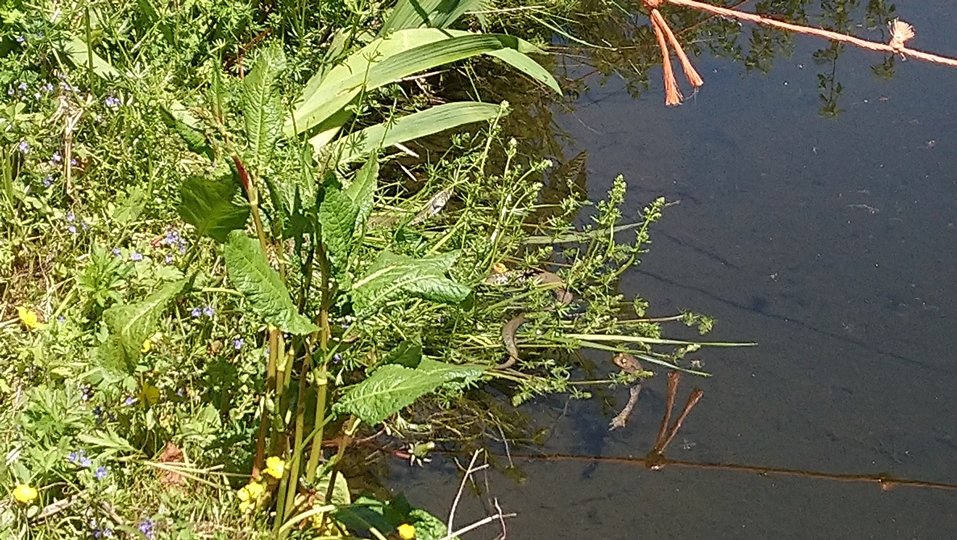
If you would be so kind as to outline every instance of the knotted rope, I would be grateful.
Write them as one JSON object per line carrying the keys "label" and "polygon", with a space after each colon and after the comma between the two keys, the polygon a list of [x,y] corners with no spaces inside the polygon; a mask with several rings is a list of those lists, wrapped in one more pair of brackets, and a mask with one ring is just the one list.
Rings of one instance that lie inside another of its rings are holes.
{"label": "knotted rope", "polygon": [[888,44],[869,41],[849,35],[817,28],[794,24],[768,18],[752,13],[744,12],[691,0],[643,0],[644,7],[648,10],[651,23],[661,52],[666,106],[680,105],[682,97],[675,78],[668,48],[669,43],[681,62],[684,73],[689,83],[696,90],[705,83],[695,70],[680,44],[658,9],[662,4],[667,3],[713,14],[722,17],[737,19],[801,34],[818,36],[834,42],[847,43],[869,50],[894,54],[953,67],[957,67],[957,59],[932,54],[906,47],[905,42],[914,37],[915,33],[911,25],[897,19],[889,23],[891,38]]}

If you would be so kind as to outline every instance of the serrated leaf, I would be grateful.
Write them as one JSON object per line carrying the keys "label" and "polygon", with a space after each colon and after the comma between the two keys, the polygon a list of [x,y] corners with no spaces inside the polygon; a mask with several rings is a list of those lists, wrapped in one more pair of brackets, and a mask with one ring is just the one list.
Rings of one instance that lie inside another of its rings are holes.
{"label": "serrated leaf", "polygon": [[458,252],[454,251],[431,257],[414,258],[383,251],[364,276],[353,285],[353,304],[359,314],[372,309],[384,302],[403,294],[413,295],[439,302],[455,304],[464,300],[472,290],[468,287],[444,277],[458,256]]}
{"label": "serrated leaf", "polygon": [[168,304],[183,288],[186,283],[185,279],[165,284],[158,290],[140,302],[113,306],[104,312],[103,317],[111,333],[112,345],[104,351],[116,346],[111,352],[121,355],[123,360],[127,367],[133,366],[139,358],[143,342],[156,331],[159,319]]}
{"label": "serrated leaf", "polygon": [[232,202],[233,198],[239,190],[239,186],[228,176],[213,180],[195,177],[186,180],[180,189],[181,200],[178,210],[182,219],[196,228],[200,234],[210,237],[219,242],[225,242],[229,232],[244,227],[250,212],[248,205],[238,205]]}
{"label": "serrated leaf", "polygon": [[319,208],[319,220],[321,227],[321,238],[335,270],[343,270],[352,246],[352,238],[359,209],[353,204],[352,199],[335,187],[328,187]]}
{"label": "serrated leaf", "polygon": [[228,236],[227,242],[224,247],[224,255],[227,271],[230,281],[248,300],[251,310],[268,323],[292,334],[303,335],[319,330],[309,319],[298,312],[279,274],[269,266],[257,240],[248,237],[241,231],[233,231]]}
{"label": "serrated leaf", "polygon": [[240,99],[251,162],[255,168],[263,169],[270,160],[281,131],[284,115],[279,93],[275,87],[275,81],[285,61],[279,48],[271,47],[263,50],[259,55],[251,71],[245,78],[240,88]]}
{"label": "serrated leaf", "polygon": [[365,222],[371,213],[373,206],[373,198],[376,190],[379,171],[379,164],[377,156],[372,155],[357,173],[354,180],[344,191],[344,192],[351,200],[357,211],[355,222],[355,226],[358,230]]}
{"label": "serrated leaf", "polygon": [[478,379],[484,372],[482,367],[466,365],[459,366],[423,359],[418,368],[412,369],[394,364],[385,365],[377,369],[363,382],[349,387],[333,408],[336,412],[354,414],[369,425],[376,425],[397,412],[413,403],[419,398],[432,392],[448,382],[470,382]]}

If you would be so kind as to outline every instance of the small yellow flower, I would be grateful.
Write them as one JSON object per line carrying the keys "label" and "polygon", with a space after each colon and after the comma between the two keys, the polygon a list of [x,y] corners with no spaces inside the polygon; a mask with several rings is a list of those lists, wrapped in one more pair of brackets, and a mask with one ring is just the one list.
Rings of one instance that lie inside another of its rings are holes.
{"label": "small yellow flower", "polygon": [[148,339],[144,340],[144,341],[141,347],[141,353],[145,354],[149,352],[152,348],[153,344],[152,340],[148,338]]}
{"label": "small yellow flower", "polygon": [[266,468],[265,473],[277,479],[281,479],[283,477],[285,469],[285,462],[279,457],[273,456],[266,459]]}
{"label": "small yellow flower", "polygon": [[416,538],[416,533],[415,528],[413,525],[406,523],[400,525],[397,529],[399,536],[403,540],[412,540]]}
{"label": "small yellow flower", "polygon": [[19,502],[23,504],[30,504],[38,497],[38,491],[34,488],[27,484],[18,484],[13,491],[13,497]]}
{"label": "small yellow flower", "polygon": [[506,265],[500,262],[496,262],[498,263],[493,264],[492,269],[493,273],[498,274],[502,274],[507,273],[508,269]]}
{"label": "small yellow flower", "polygon": [[141,384],[140,397],[141,402],[151,405],[156,404],[159,400],[160,396],[160,392],[159,388],[149,383],[145,382]]}
{"label": "small yellow flower", "polygon": [[259,503],[265,493],[265,486],[261,483],[253,481],[238,490],[237,497],[240,501],[239,508],[244,513],[256,507]]}
{"label": "small yellow flower", "polygon": [[47,325],[40,322],[37,313],[20,305],[17,309],[18,316],[22,324],[29,330],[36,330],[45,328]]}

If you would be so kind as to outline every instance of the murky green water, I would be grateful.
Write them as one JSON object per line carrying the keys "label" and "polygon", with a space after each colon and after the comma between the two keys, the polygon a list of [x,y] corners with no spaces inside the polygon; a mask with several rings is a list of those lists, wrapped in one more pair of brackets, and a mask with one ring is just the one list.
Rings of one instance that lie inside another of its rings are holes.
{"label": "murky green water", "polygon": [[[689,307],[718,318],[714,339],[758,341],[758,348],[707,351],[701,356],[714,379],[683,380],[678,407],[694,384],[706,392],[669,450],[670,458],[845,473],[876,474],[957,483],[957,93],[957,70],[912,61],[898,62],[894,79],[877,78],[869,67],[882,61],[880,55],[845,49],[834,70],[844,89],[837,118],[819,117],[818,74],[832,67],[815,64],[812,55],[823,42],[797,37],[792,57],[778,57],[769,74],[747,74],[742,65],[703,54],[694,61],[707,82],[701,93],[676,110],[663,107],[658,68],[650,72],[651,88],[634,99],[619,78],[585,77],[589,89],[557,123],[572,136],[566,155],[588,150],[589,196],[601,197],[617,173],[629,180],[631,213],[659,194],[677,202],[653,232],[654,245],[639,270],[624,277],[623,291],[642,294],[661,315]],[[576,462],[517,462],[529,479],[521,485],[492,473],[489,488],[505,510],[519,514],[508,525],[508,538],[949,538],[957,535],[957,492],[903,487],[884,492],[874,484],[763,476],[750,473],[667,467],[659,472],[624,464]],[[535,409],[543,423],[556,423],[547,451],[606,456],[642,456],[651,448],[664,407],[664,376],[649,382],[629,427],[612,435],[604,432],[612,412],[594,402],[573,405],[566,411],[540,403]],[[913,47],[957,56],[957,7],[943,0],[898,3],[898,14],[918,29]],[[450,464],[437,463],[430,471],[395,471],[411,497],[444,515],[457,487]],[[483,516],[480,499],[465,498],[458,524]],[[589,71],[569,57],[564,64],[571,74]],[[475,538],[494,537],[491,528]]]}

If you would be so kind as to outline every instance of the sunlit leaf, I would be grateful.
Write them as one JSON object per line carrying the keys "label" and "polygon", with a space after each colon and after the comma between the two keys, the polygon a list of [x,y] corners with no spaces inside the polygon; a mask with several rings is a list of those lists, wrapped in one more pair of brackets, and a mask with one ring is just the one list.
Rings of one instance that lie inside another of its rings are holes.
{"label": "sunlit leaf", "polygon": [[167,283],[140,302],[116,305],[104,311],[103,317],[110,331],[113,344],[105,349],[122,356],[123,363],[128,367],[133,365],[140,356],[143,342],[157,330],[159,320],[170,301],[181,292],[186,283],[185,280]]}
{"label": "sunlit leaf", "polygon": [[350,252],[352,244],[352,238],[356,222],[356,217],[359,210],[349,197],[341,191],[333,187],[328,187],[319,208],[319,220],[321,227],[321,237],[334,268],[341,270],[344,266]]}
{"label": "sunlit leaf", "polygon": [[[511,49],[523,54],[541,51],[529,43],[514,37],[500,34],[478,34],[468,32],[425,28],[398,31],[384,38],[378,38],[350,56],[341,64],[321,76],[311,79],[297,101],[298,106],[284,128],[286,135],[305,132],[318,125],[323,125],[325,131],[336,127],[322,123],[339,112],[362,93],[400,80],[410,75],[481,54],[490,54],[506,49]],[[527,69],[530,65],[522,61],[516,68]],[[508,62],[514,61],[514,56],[505,55],[502,60]],[[542,71],[537,71],[535,76],[540,77]],[[558,89],[556,82],[552,87]]]}
{"label": "sunlit leaf", "polygon": [[210,237],[219,242],[225,242],[228,232],[244,228],[250,212],[248,205],[239,205],[232,202],[239,189],[236,182],[227,176],[213,180],[196,177],[187,179],[183,184],[180,191],[181,199],[178,211],[184,221],[194,226],[200,234]]}
{"label": "sunlit leaf", "polygon": [[395,364],[385,365],[377,369],[363,382],[349,387],[334,407],[336,412],[354,414],[369,425],[376,425],[421,397],[434,391],[446,383],[455,381],[461,383],[475,381],[483,375],[484,369],[479,366],[462,365],[460,366],[423,359],[417,368],[413,369]]}
{"label": "sunlit leaf", "polygon": [[353,181],[344,191],[357,209],[356,221],[355,222],[357,228],[364,224],[371,213],[373,206],[373,199],[377,184],[379,169],[379,162],[377,156],[372,155],[361,169],[357,173]]}
{"label": "sunlit leaf", "polygon": [[[407,115],[391,121],[370,126],[339,140],[327,149],[331,154],[338,156],[339,163],[347,163],[361,159],[381,147],[388,147],[396,144],[403,143],[465,124],[490,120],[503,113],[504,109],[499,105],[477,102],[457,102],[437,105],[425,110]],[[314,144],[314,148],[319,151],[320,145]]]}
{"label": "sunlit leaf", "polygon": [[434,301],[455,304],[462,302],[471,292],[470,288],[444,276],[458,257],[458,252],[451,252],[431,257],[414,258],[383,251],[363,277],[354,283],[352,292],[354,306],[359,313],[369,310],[384,302],[403,294],[418,296]]}
{"label": "sunlit leaf", "polygon": [[297,335],[306,335],[318,329],[309,319],[298,312],[279,274],[270,267],[257,240],[248,237],[241,231],[234,231],[228,235],[228,240],[224,247],[227,273],[231,282],[246,298],[252,311],[268,323],[290,333]]}

